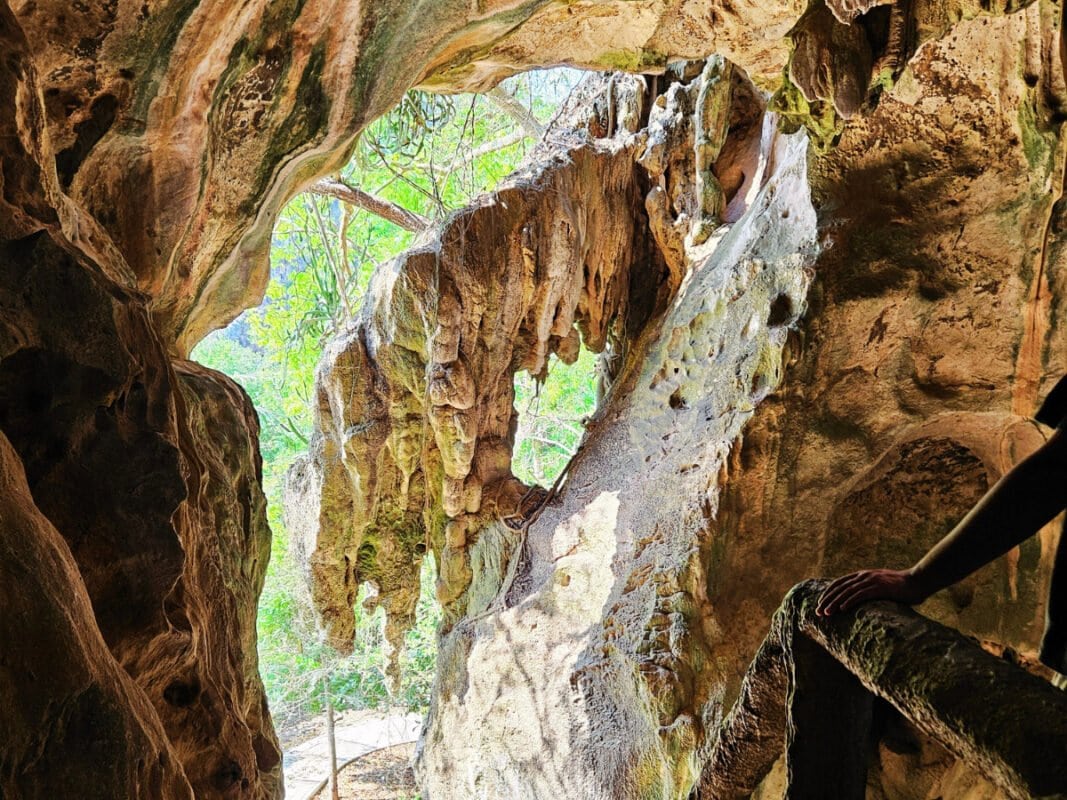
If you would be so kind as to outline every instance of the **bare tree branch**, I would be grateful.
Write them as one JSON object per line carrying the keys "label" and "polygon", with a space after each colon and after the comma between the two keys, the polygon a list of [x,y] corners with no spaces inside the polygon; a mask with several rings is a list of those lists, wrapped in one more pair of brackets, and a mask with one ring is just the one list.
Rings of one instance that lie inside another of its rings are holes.
{"label": "bare tree branch", "polygon": [[573,449],[555,440],[531,434],[529,434],[522,437],[523,440],[537,442],[546,446],[550,446],[558,449],[568,456],[573,453]]}
{"label": "bare tree branch", "polygon": [[538,121],[527,107],[499,86],[487,91],[486,96],[490,100],[522,127],[526,133],[536,139],[540,139],[545,131],[545,126]]}
{"label": "bare tree branch", "polygon": [[[317,203],[312,200],[311,205],[324,245],[323,251],[334,276],[338,292],[341,296],[343,304],[343,322],[351,318],[351,309],[347,292],[347,285],[341,267],[338,263],[331,247],[330,238],[328,230]],[[339,329],[340,325],[335,315],[331,314],[334,329]]]}
{"label": "bare tree branch", "polygon": [[417,162],[412,166],[416,169],[435,172],[435,174],[446,175],[458,169],[465,169],[478,158],[483,156],[506,148],[519,143],[528,138],[529,134],[522,130],[516,130],[495,140],[484,144],[472,150],[464,157],[452,160],[448,164],[440,166],[433,165],[428,162]]}
{"label": "bare tree branch", "polygon": [[312,185],[308,190],[316,194],[330,196],[374,214],[407,230],[418,233],[429,227],[430,223],[427,219],[396,204],[370,194],[335,178],[324,178]]}

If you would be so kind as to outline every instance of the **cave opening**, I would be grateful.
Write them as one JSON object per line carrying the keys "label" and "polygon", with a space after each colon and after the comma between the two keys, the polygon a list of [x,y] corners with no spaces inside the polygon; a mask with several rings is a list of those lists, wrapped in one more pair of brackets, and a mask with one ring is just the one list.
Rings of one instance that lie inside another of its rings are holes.
{"label": "cave opening", "polygon": [[547,488],[553,485],[562,474],[580,446],[587,425],[598,406],[598,376],[602,370],[599,357],[584,346],[570,363],[555,355],[550,356],[543,375],[533,376],[526,372],[517,372],[514,379],[517,426],[513,451],[512,472],[525,483]]}
{"label": "cave opening", "polygon": [[[278,1],[0,2],[0,709],[0,795],[3,799],[308,800],[294,744],[322,706],[428,708],[414,765],[424,798],[792,797],[979,798],[1067,796],[1064,587],[1067,538],[1052,524],[913,610],[886,603],[843,608],[890,574],[906,586],[946,534],[1001,506],[1003,534],[1063,495],[1024,478],[1041,498],[987,503],[1064,441],[1031,418],[1067,366],[1064,1],[814,3]],[[590,70],[558,118],[571,135],[537,141],[558,94],[527,70],[559,63]],[[555,381],[578,385],[583,410],[554,411]],[[188,360],[194,345],[249,307],[260,306],[207,342]],[[569,425],[565,434],[536,427],[555,414]],[[604,364],[592,408],[590,360]]]}
{"label": "cave opening", "polygon": [[[370,538],[350,558],[353,570],[367,578],[354,587],[352,647],[340,654],[324,640],[302,565],[283,513],[286,477],[298,456],[308,449],[316,422],[316,369],[328,344],[359,323],[368,287],[398,255],[423,241],[450,215],[492,189],[521,165],[583,75],[575,69],[530,71],[508,80],[486,94],[439,95],[414,91],[364,132],[347,166],[289,200],[277,218],[272,236],[270,281],[263,302],[203,339],[190,354],[193,360],[231,376],[248,392],[259,416],[264,489],[272,535],[272,554],[257,614],[259,665],[283,751],[289,752],[321,731],[326,700],[342,715],[339,720],[424,713],[429,702],[442,609],[435,596],[437,566],[434,558],[420,558],[418,601],[404,639],[399,676],[390,673],[386,618],[370,565],[378,555]],[[516,378],[517,403],[527,412],[516,443],[517,468],[529,482],[552,482],[578,444],[583,417],[595,406],[592,380],[594,355],[584,349],[572,367],[555,357],[543,383],[524,375]],[[414,553],[427,554],[425,535],[419,528]],[[184,702],[190,692],[175,690],[170,695]]]}

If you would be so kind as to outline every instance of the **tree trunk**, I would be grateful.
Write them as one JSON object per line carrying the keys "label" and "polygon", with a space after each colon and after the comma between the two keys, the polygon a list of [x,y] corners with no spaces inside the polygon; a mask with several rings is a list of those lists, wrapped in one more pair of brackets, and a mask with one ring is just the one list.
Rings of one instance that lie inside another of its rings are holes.
{"label": "tree trunk", "polygon": [[329,778],[330,791],[332,800],[340,800],[337,777],[336,743],[334,721],[334,711],[329,683],[330,676],[328,671],[323,680],[323,691],[326,713],[326,731],[330,761]]}

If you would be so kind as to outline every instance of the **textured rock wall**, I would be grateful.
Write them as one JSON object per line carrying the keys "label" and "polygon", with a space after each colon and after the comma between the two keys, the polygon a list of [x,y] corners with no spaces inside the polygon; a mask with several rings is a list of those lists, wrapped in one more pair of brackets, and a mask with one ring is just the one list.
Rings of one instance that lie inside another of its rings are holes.
{"label": "textured rock wall", "polygon": [[[259,479],[255,415],[243,393],[227,378],[193,366],[174,369],[162,352],[142,302],[90,271],[91,266],[70,253],[61,235],[45,231],[0,246],[4,280],[0,293],[5,315],[0,330],[0,426],[20,457],[33,498],[32,513],[43,514],[64,537],[95,616],[93,626],[79,631],[80,636],[102,636],[116,662],[133,678],[155,708],[143,724],[162,725],[197,797],[219,797],[247,780],[248,796],[272,796],[279,774],[279,756],[255,665],[255,612],[271,543]],[[28,783],[21,797],[50,797],[47,783],[36,794]],[[77,641],[68,642],[71,665],[83,657]],[[6,677],[12,691],[23,682],[17,670]],[[4,639],[4,652],[22,649],[18,639]],[[33,760],[12,766],[36,774]],[[58,725],[65,711],[52,707]],[[55,602],[56,596],[40,595],[40,602]]]}
{"label": "textured rock wall", "polygon": [[3,433],[4,614],[0,684],[6,708],[0,745],[0,793],[11,798],[96,797],[271,797],[279,794],[280,758],[256,667],[254,618],[270,543],[259,477],[256,416],[240,389],[223,376],[169,361],[148,310],[148,299],[135,289],[124,262],[105,233],[63,194],[28,41],[6,5],[0,8],[0,88],[6,110],[0,156],[4,210],[0,231],[0,429]]}
{"label": "textured rock wall", "polygon": [[[25,514],[42,514],[66,541],[94,615],[79,622],[79,636],[102,635],[114,664],[93,673],[102,693],[123,697],[123,673],[138,687],[124,714],[126,755],[101,751],[95,763],[153,762],[157,749],[173,762],[170,788],[148,788],[136,769],[119,775],[122,786],[95,780],[85,764],[86,782],[108,796],[275,796],[280,761],[255,668],[254,607],[266,565],[268,536],[258,482],[255,417],[239,390],[224,378],[177,360],[205,333],[260,299],[267,276],[266,248],[275,209],[296,187],[343,162],[357,130],[417,82],[453,88],[484,86],[520,68],[559,61],[660,70],[670,56],[702,56],[711,44],[749,54],[768,75],[780,70],[789,48],[779,35],[752,37],[746,10],[723,9],[715,20],[700,3],[367,3],[300,2],[233,4],[172,0],[77,4],[17,1],[0,4],[0,93],[0,427],[18,455],[33,499]],[[52,792],[20,733],[0,741],[3,780],[20,775],[16,796],[49,796]],[[75,685],[101,654],[57,631],[70,660],[53,666]],[[801,8],[783,5],[767,23],[784,32]],[[26,674],[4,667],[4,692],[21,692]],[[63,589],[36,600],[42,621],[64,594]],[[45,729],[63,719],[64,708],[45,705]],[[5,652],[17,646],[18,627],[4,643]]]}
{"label": "textured rock wall", "polygon": [[334,0],[234,3],[170,0],[148,3],[116,1],[75,5],[21,1],[12,5],[33,51],[61,188],[101,223],[123,254],[141,289],[152,296],[152,309],[168,347],[184,354],[205,334],[261,300],[268,274],[266,254],[275,211],[300,184],[342,164],[355,136],[365,123],[389,109],[413,82],[453,88],[487,86],[521,68],[558,63],[651,70],[662,69],[668,57],[698,57],[719,49],[771,75],[781,69],[789,49],[782,37],[804,7],[796,1],[760,14],[761,34],[752,33],[754,6],[709,8],[692,0],[585,0],[579,3],[542,0],[338,2]]}
{"label": "textured rock wall", "polygon": [[65,797],[77,786],[81,796],[99,798],[147,796],[193,798],[181,766],[145,694],[115,662],[95,624],[93,610],[68,545],[33,502],[20,461],[7,439],[0,434],[0,555],[0,598],[5,612],[0,617],[0,644],[4,653],[0,683],[4,725],[0,788],[5,797]]}
{"label": "textured rock wall", "polygon": [[[1044,433],[1026,417],[1064,366],[1056,318],[1063,83],[1057,6],[1039,3],[1010,14],[936,26],[925,8],[909,19],[917,27],[886,66],[894,19],[860,18],[852,32],[827,8],[827,20],[800,24],[789,80],[771,103],[811,128],[826,152],[810,154],[804,137],[779,135],[754,93],[710,91],[730,65],[718,61],[662,80],[633,148],[645,207],[634,211],[664,266],[649,317],[621,331],[622,367],[560,489],[542,509],[501,522],[464,516],[464,505],[428,496],[428,513],[400,524],[437,555],[451,615],[442,639],[438,679],[420,756],[420,771],[430,796],[686,797],[715,741],[721,719],[785,589],[804,577],[865,566],[909,564],[937,540],[1004,471],[1043,440]],[[1051,529],[923,609],[1000,649],[1034,653],[1055,530]],[[886,797],[995,796],[997,791],[901,721],[882,715],[872,794]],[[349,408],[337,430],[364,430],[365,411],[348,400],[391,368],[370,343],[410,284],[430,299],[445,293],[452,256],[432,279],[378,286],[360,335],[336,343],[319,379],[331,410]],[[805,73],[802,59],[823,55],[829,41],[859,41],[867,54],[838,79],[833,71],[849,60],[846,46],[825,71]],[[399,318],[421,317],[425,353],[451,330],[433,302]],[[507,246],[487,247],[476,236],[464,241],[466,260],[479,265],[491,256],[505,276],[514,270]],[[349,439],[335,450],[350,464],[383,448]],[[500,273],[485,273],[461,300],[492,296]],[[433,397],[433,361],[422,358],[415,395]],[[423,459],[434,459],[434,413],[424,409]],[[464,328],[459,343],[499,335],[486,325]],[[333,537],[320,515],[305,541]],[[371,485],[339,469],[335,487]],[[325,605],[336,616],[336,598],[355,596],[351,579]],[[390,503],[387,485],[377,483],[376,514]],[[796,91],[809,92],[803,114],[787,103]],[[472,397],[494,385],[474,372]],[[459,547],[468,551],[461,571],[452,567]],[[328,551],[308,550],[311,564]]]}
{"label": "textured rock wall", "polygon": [[[718,562],[718,569],[765,580],[773,573],[785,583],[804,574],[786,565],[803,554],[820,572],[833,573],[867,563],[909,564],[926,550],[1007,468],[1043,440],[1037,425],[1026,419],[1064,368],[1061,327],[1053,310],[1061,301],[1058,231],[1064,165],[1060,133],[1063,80],[1057,40],[1058,8],[1039,3],[1010,17],[964,21],[939,42],[925,46],[873,114],[850,125],[834,152],[813,162],[812,184],[824,231],[809,313],[787,380],[773,398],[759,408],[732,457],[737,469],[725,492],[721,532],[727,540],[746,540],[774,526],[783,538],[767,542],[758,560],[746,557]],[[1041,571],[1052,529],[1014,554],[930,602],[928,610],[981,637],[1033,647],[1039,633],[1045,576]],[[724,593],[712,599],[740,614],[744,604]]]}
{"label": "textured rock wall", "polygon": [[[1063,71],[1058,40],[1061,10],[1041,2],[1008,17],[964,21],[942,39],[923,47],[874,113],[849,125],[834,151],[813,163],[812,184],[824,238],[800,345],[781,390],[758,409],[732,456],[733,475],[726,485],[717,533],[728,544],[711,569],[738,577],[709,594],[746,653],[757,643],[756,623],[767,611],[746,587],[757,581],[779,594],[794,580],[874,565],[908,566],[936,541],[1003,472],[1038,445],[1046,434],[1027,418],[1063,370],[1061,205],[1064,171],[1062,133]],[[1002,559],[923,605],[922,611],[979,638],[1033,656],[1040,635],[1055,524]],[[879,750],[884,797],[961,796],[972,789],[974,777],[911,732]],[[920,777],[919,764],[936,765]],[[759,542],[751,553],[738,545]]]}
{"label": "textured rock wall", "polygon": [[[587,140],[559,146],[571,156],[518,179],[493,205],[473,209],[375,285],[374,325],[330,351],[321,397],[322,439],[307,474],[336,490],[302,495],[314,508],[307,555],[334,640],[342,643],[358,578],[375,579],[396,624],[410,614],[415,563],[428,549],[438,558],[449,622],[421,764],[432,796],[685,796],[701,769],[721,713],[785,588],[802,576],[880,561],[905,563],[1042,434],[1022,418],[1062,366],[1062,80],[1058,6],[945,2],[752,5],[664,0],[195,3],[0,2],[0,501],[4,607],[0,686],[6,712],[0,746],[0,788],[6,796],[253,797],[277,796],[280,762],[255,669],[254,609],[268,555],[252,410],[231,381],[178,359],[203,335],[260,298],[267,273],[265,251],[275,210],[296,188],[342,163],[358,130],[416,83],[443,88],[483,87],[518,69],[559,62],[658,73],[670,59],[727,56],[656,79],[643,107],[636,83],[600,108]],[[561,490],[543,509],[509,477],[510,372],[574,353],[576,321],[593,347],[612,342],[614,386]],[[1028,651],[1034,643],[1050,532],[930,607],[976,635]],[[968,776],[911,744],[879,751],[884,796],[959,795]],[[810,130],[817,153],[798,135],[782,135],[730,62],[744,69],[788,126]]]}

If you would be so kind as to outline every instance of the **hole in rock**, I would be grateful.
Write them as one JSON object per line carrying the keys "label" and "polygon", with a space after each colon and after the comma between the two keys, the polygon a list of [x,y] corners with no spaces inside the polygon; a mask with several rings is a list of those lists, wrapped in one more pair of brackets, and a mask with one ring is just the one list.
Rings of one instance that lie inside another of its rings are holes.
{"label": "hole in rock", "polygon": [[[325,643],[305,580],[311,554],[284,523],[283,500],[287,472],[308,449],[314,435],[316,403],[315,370],[326,347],[356,325],[375,271],[389,264],[423,235],[516,170],[537,142],[531,131],[547,124],[582,76],[577,71],[561,69],[515,76],[500,85],[503,94],[446,96],[414,92],[364,131],[351,161],[325,184],[295,197],[278,214],[272,239],[270,280],[262,306],[246,311],[229,326],[206,337],[194,350],[192,359],[232,376],[247,392],[259,414],[262,478],[272,539],[271,556],[258,609],[257,627],[260,670],[283,751],[325,729],[326,685],[341,728],[349,714],[426,710],[436,662],[436,631],[442,614],[435,598],[436,571],[422,530],[385,542],[372,530],[335,557],[351,559],[350,574],[362,583],[343,587],[352,603],[352,653],[340,655]],[[545,385],[535,392],[532,382],[524,384],[522,406],[543,417],[525,421],[526,480],[552,480],[582,437],[582,418],[595,405],[592,353],[579,358],[581,402],[569,400],[571,388],[558,386],[570,372],[553,367]],[[419,593],[412,626],[405,635],[398,690],[388,687],[384,610],[389,584],[378,573],[382,562],[418,565]],[[247,780],[236,764],[221,764],[214,777],[220,787]],[[191,685],[171,684],[166,700],[176,705],[196,701]],[[279,757],[262,741],[255,747],[259,769],[271,769]],[[346,431],[353,436],[375,433],[351,420]],[[89,137],[79,151],[62,155],[73,164],[91,144]],[[183,622],[181,602],[175,602],[167,617]],[[412,496],[421,498],[425,485],[412,481]],[[562,432],[542,418],[558,414]],[[532,440],[534,436],[557,440],[551,445]],[[359,199],[367,195],[379,202],[371,205]]]}
{"label": "hole in rock", "polygon": [[775,327],[787,324],[793,319],[794,314],[792,300],[788,295],[783,293],[778,295],[771,303],[767,324],[770,327]]}
{"label": "hole in rock", "polygon": [[243,771],[240,765],[235,761],[229,761],[221,766],[215,773],[212,782],[215,788],[221,791],[225,791],[241,780],[243,776]]}
{"label": "hole in rock", "polygon": [[104,136],[114,123],[119,105],[118,99],[113,95],[105,93],[95,99],[90,107],[90,117],[74,126],[76,137],[73,144],[56,155],[55,159],[57,172],[64,190],[69,187],[74,174],[97,142]]}
{"label": "hole in rock", "polygon": [[257,768],[262,771],[268,771],[274,768],[281,759],[281,755],[273,743],[261,734],[257,734],[253,740],[253,749],[256,759]]}
{"label": "hole in rock", "polygon": [[180,681],[171,682],[164,690],[163,695],[165,702],[176,707],[183,708],[193,705],[199,697],[201,689],[199,680],[195,677],[186,682]]}
{"label": "hole in rock", "polygon": [[547,487],[553,484],[576,453],[585,431],[585,422],[597,407],[597,356],[583,347],[576,361],[569,366],[554,355],[550,357],[546,376],[543,382],[523,371],[515,375],[515,405],[518,421],[512,459],[512,472],[524,482]]}

